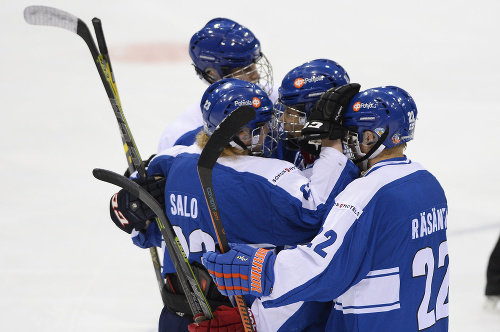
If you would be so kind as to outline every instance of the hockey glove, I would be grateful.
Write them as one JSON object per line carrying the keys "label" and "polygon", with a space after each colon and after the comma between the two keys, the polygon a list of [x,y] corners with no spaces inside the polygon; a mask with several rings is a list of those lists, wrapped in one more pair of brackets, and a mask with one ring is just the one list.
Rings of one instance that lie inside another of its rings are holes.
{"label": "hockey glove", "polygon": [[218,254],[214,252],[208,252],[203,255],[203,263],[214,280],[220,292],[224,295],[232,296],[249,294],[258,297],[270,295],[274,279],[274,262],[277,256],[270,251],[259,247],[259,249],[253,248],[247,245],[234,245],[230,251],[224,254]]}
{"label": "hockey glove", "polygon": [[[327,138],[331,140],[341,139],[343,135],[343,130],[341,124],[344,115],[351,100],[359,91],[361,86],[355,82],[338,87],[329,89],[321,95],[312,108],[307,122],[301,131],[302,135],[299,141],[321,140]],[[306,151],[311,152],[305,148]]]}
{"label": "hockey glove", "polygon": [[[227,306],[221,306],[215,310],[213,314],[214,318],[210,320],[206,320],[199,323],[194,323],[189,325],[188,328],[189,332],[243,332],[244,330],[241,318],[237,307],[232,308]],[[251,319],[254,325],[254,330],[257,331],[255,325],[253,315],[250,309],[248,309]]]}
{"label": "hockey glove", "polygon": [[[110,214],[111,218],[118,228],[130,234],[133,229],[140,231],[146,227],[146,221],[155,217],[156,216],[150,208],[135,196],[131,194],[126,190],[122,189],[111,198],[110,205]],[[148,191],[158,202],[165,210],[164,192],[166,179],[158,176],[151,176],[144,179],[132,179]]]}

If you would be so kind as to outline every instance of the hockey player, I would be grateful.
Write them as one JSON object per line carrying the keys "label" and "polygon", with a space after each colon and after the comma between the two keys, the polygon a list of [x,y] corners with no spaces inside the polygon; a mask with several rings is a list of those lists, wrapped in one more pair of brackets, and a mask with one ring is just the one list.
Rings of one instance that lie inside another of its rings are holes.
{"label": "hockey player", "polygon": [[[156,156],[148,166],[148,175],[160,175],[164,180],[159,181],[152,177],[143,185],[160,200],[164,196],[165,210],[192,264],[200,263],[202,254],[207,251],[215,251],[217,244],[216,237],[197,172],[197,161],[202,148],[219,123],[238,106],[252,104],[258,115],[238,135],[234,142],[224,150],[213,171],[213,184],[228,240],[232,242],[253,244],[258,247],[271,247],[307,243],[318,231],[327,208],[333,202],[333,197],[358,175],[358,168],[343,155],[341,140],[325,140],[326,147],[321,151],[321,158],[315,166],[311,177],[307,178],[292,164],[282,160],[256,157],[272,153],[272,137],[266,134],[277,129],[270,126],[273,114],[273,104],[265,92],[253,83],[231,78],[218,81],[208,88],[201,101],[205,129],[197,136],[197,143],[191,146],[175,146]],[[122,190],[112,198],[110,211],[112,219],[119,228],[133,235],[134,243],[140,247],[163,246],[160,232],[156,224],[146,221],[152,217],[151,212],[134,197]],[[178,320],[176,315],[189,316],[189,310],[178,303],[173,303],[162,312],[159,324]],[[163,273],[167,279],[170,293],[178,293],[174,267],[168,254],[164,256]],[[316,324],[314,315],[321,313],[315,303],[292,307],[295,313],[306,309],[311,315],[309,321],[296,322],[297,326]],[[183,330],[193,320],[185,319],[179,331]],[[167,331],[168,327],[160,325],[160,330]],[[206,289],[211,289],[208,276]]]}
{"label": "hockey player", "polygon": [[[403,154],[407,143],[413,138],[417,109],[412,97],[402,89],[389,86],[362,91],[352,99],[342,124],[349,128],[348,141],[355,162],[366,163],[362,177],[352,182],[335,199],[319,233],[309,244],[275,254],[269,251],[236,244],[227,254],[206,253],[202,259],[223,294],[250,294],[263,297],[252,306],[260,331],[278,331],[272,320],[259,315],[259,308],[275,308],[299,301],[334,301],[326,331],[448,331],[448,302],[449,262],[446,232],[448,207],[444,191],[434,176],[417,163],[411,161]],[[309,121],[304,130],[308,128],[307,134],[324,135],[329,124],[317,114],[314,121]],[[239,285],[239,290],[224,288],[227,284]]]}
{"label": "hockey player", "polygon": [[303,149],[299,148],[298,138],[301,136],[301,131],[310,113],[312,107],[322,94],[327,90],[347,84],[350,82],[349,76],[342,66],[334,61],[326,59],[316,59],[305,63],[293,69],[286,74],[278,90],[279,94],[279,98],[275,105],[277,120],[280,126],[280,139],[286,142],[285,148],[298,151],[295,155],[293,163],[307,174],[314,161],[319,154],[319,144],[303,144]]}
{"label": "hockey player", "polygon": [[[271,65],[261,50],[260,42],[249,29],[227,18],[216,18],[211,20],[200,30],[193,35],[189,44],[189,54],[193,62],[194,67],[200,79],[206,83],[211,84],[223,78],[231,77],[248,81],[257,84],[275,101],[277,97],[273,93],[273,78]],[[167,126],[162,134],[158,147],[158,153],[176,144],[191,145],[192,134],[186,139],[177,142],[184,134],[191,132],[197,133],[202,125],[203,121],[199,104],[195,104],[183,112],[180,116]]]}

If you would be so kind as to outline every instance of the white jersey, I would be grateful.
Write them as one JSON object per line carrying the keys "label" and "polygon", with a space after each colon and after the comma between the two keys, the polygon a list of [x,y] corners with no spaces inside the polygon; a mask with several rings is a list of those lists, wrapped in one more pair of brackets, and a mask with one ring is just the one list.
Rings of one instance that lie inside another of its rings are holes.
{"label": "white jersey", "polygon": [[191,131],[203,125],[203,120],[201,111],[199,103],[193,105],[187,109],[178,117],[174,121],[168,125],[162,134],[158,146],[158,153],[168,148],[172,147],[179,138],[187,132]]}
{"label": "white jersey", "polygon": [[[436,179],[421,166],[404,157],[385,160],[374,165],[365,176],[353,181],[335,199],[319,233],[308,245],[301,245],[294,249],[281,251],[277,256],[274,267],[275,277],[272,294],[261,299],[260,308],[256,305],[257,323],[263,325],[263,330],[286,331],[286,327],[276,325],[280,315],[279,307],[302,301],[320,301],[333,303],[325,331],[448,331],[448,251],[446,234],[448,208],[444,192]],[[264,308],[275,308],[267,316]]]}
{"label": "white jersey", "polygon": [[[203,119],[201,109],[199,103],[193,105],[187,109],[171,123],[167,126],[161,136],[158,146],[158,153],[161,153],[162,151],[175,145],[175,143],[180,137],[186,133],[196,129],[203,126]],[[278,99],[278,87],[275,86],[271,95],[270,98],[273,103]]]}

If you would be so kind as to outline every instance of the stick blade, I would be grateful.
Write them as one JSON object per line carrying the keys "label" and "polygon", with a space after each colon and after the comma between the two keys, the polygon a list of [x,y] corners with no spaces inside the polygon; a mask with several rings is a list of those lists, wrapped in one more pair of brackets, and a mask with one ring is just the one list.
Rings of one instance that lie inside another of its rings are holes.
{"label": "stick blade", "polygon": [[55,8],[46,6],[29,6],[24,9],[24,17],[25,21],[29,24],[35,25],[50,26],[58,27],[77,33],[77,28],[79,19],[76,16]]}
{"label": "stick blade", "polygon": [[247,123],[254,119],[256,114],[255,109],[251,106],[241,106],[229,114],[219,125],[215,130],[208,141],[201,153],[198,162],[198,167],[212,169],[224,148],[228,146],[233,136],[237,134]]}

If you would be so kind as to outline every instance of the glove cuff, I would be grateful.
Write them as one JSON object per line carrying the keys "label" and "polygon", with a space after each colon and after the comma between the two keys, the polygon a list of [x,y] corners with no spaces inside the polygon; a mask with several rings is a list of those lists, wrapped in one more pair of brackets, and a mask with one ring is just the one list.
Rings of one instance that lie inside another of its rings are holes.
{"label": "glove cuff", "polygon": [[266,296],[270,294],[274,281],[274,262],[276,258],[272,251],[261,248],[259,248],[255,253],[253,257],[250,272],[249,278],[250,286],[250,294],[258,297],[262,296]]}

